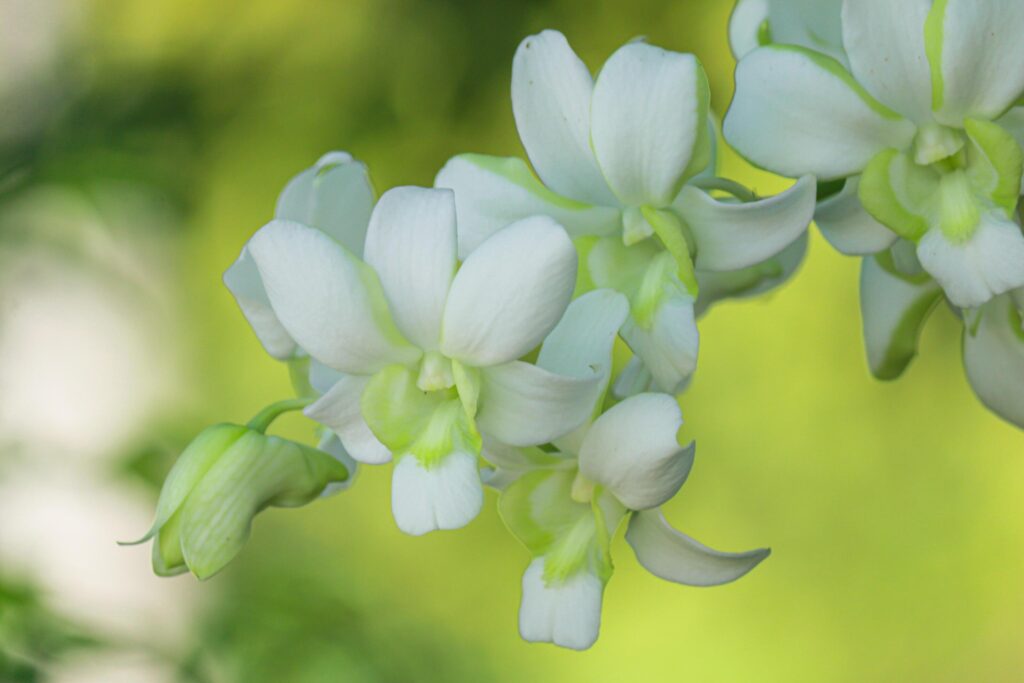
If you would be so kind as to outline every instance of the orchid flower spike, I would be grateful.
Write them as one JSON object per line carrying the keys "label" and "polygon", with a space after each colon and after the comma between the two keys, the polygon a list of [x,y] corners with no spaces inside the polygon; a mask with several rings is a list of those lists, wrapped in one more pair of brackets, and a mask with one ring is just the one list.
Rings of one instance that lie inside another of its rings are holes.
{"label": "orchid flower spike", "polygon": [[202,581],[219,572],[238,554],[248,538],[254,516],[266,507],[297,507],[307,504],[330,489],[335,490],[348,484],[354,463],[328,439],[322,444],[331,453],[264,433],[270,423],[283,412],[300,409],[309,403],[305,400],[288,400],[269,406],[246,425],[221,424],[210,427],[199,434],[180,456],[166,479],[157,505],[156,518],[150,530],[137,544],[153,539],[152,560],[154,572],[161,576],[172,576],[189,570]]}
{"label": "orchid flower spike", "polygon": [[[768,261],[796,242],[785,262],[799,261],[804,244],[798,243],[812,217],[815,195],[815,181],[807,176],[782,195],[762,200],[735,183],[714,177],[714,127],[710,120],[708,83],[700,62],[692,55],[671,52],[636,40],[623,46],[608,59],[595,80],[560,32],[548,30],[523,40],[513,61],[512,100],[517,129],[539,180],[522,160],[470,154],[454,157],[439,173],[434,185],[454,189],[457,199],[460,255],[467,256],[507,222],[540,213],[556,219],[574,238],[595,237],[586,265],[594,285],[623,292],[630,298],[631,314],[621,334],[662,391],[677,392],[695,368],[698,340],[693,308],[705,273],[719,296],[759,287],[764,279],[778,278],[786,270],[777,264],[747,272],[733,273]],[[723,279],[713,275],[733,272]]]}
{"label": "orchid flower spike", "polygon": [[[259,230],[246,247],[258,270],[274,314],[288,334],[313,360],[319,387],[327,391],[305,413],[338,434],[347,452],[362,463],[379,464],[395,459],[392,487],[392,509],[398,527],[411,535],[462,527],[478,514],[483,500],[478,464],[482,430],[513,445],[529,446],[548,442],[576,428],[590,415],[602,378],[589,368],[574,374],[562,374],[557,366],[519,361],[538,346],[562,318],[573,294],[576,277],[576,254],[567,233],[549,217],[523,219],[493,234],[460,265],[457,258],[455,202],[451,190],[400,187],[385,193],[373,210],[366,235],[363,261],[325,232],[294,221],[276,220]],[[330,388],[323,379],[332,372]]]}
{"label": "orchid flower spike", "polygon": [[862,256],[861,295],[865,340],[871,371],[882,380],[899,377],[916,354],[920,331],[934,308],[945,296],[965,320],[964,359],[973,389],[991,410],[1024,428],[1024,383],[1011,381],[1024,375],[1024,350],[1018,326],[1024,298],[1024,243],[1018,209],[1024,161],[1024,44],[1018,39],[1024,28],[1024,5],[1014,0],[844,0],[740,0],[731,22],[731,42],[739,58],[736,96],[725,122],[725,137],[752,162],[785,175],[817,174],[831,189],[817,207],[816,220],[825,238],[842,253]]}
{"label": "orchid flower spike", "polygon": [[[603,590],[613,571],[609,542],[621,523],[629,519],[626,537],[641,564],[658,577],[687,585],[710,586],[730,582],[747,573],[770,553],[765,549],[741,553],[720,553],[671,528],[659,508],[676,493],[690,474],[695,445],[681,445],[677,438],[683,422],[678,402],[667,394],[643,393],[631,397],[589,420],[572,434],[557,440],[550,449],[514,447],[486,437],[483,456],[494,466],[487,483],[502,490],[498,508],[509,530],[527,547],[533,559],[523,575],[519,627],[523,639],[582,650],[591,646],[598,636]],[[612,346],[619,326],[626,320],[628,304],[622,295],[600,289],[577,300],[559,328],[545,344],[545,351],[578,366],[610,367]],[[571,329],[584,320],[590,320],[590,333],[582,345]]]}

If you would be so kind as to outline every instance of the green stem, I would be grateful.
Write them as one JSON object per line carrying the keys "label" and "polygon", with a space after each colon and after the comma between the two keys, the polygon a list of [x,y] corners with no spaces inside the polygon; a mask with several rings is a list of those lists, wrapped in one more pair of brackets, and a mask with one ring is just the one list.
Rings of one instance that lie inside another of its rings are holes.
{"label": "green stem", "polygon": [[752,202],[757,200],[757,195],[753,192],[739,183],[724,178],[716,177],[711,178],[702,178],[691,181],[691,185],[707,191],[716,190],[723,191],[744,202]]}
{"label": "green stem", "polygon": [[281,415],[285,413],[303,409],[311,404],[315,400],[311,398],[296,398],[280,401],[272,404],[266,407],[262,410],[247,423],[247,428],[261,433],[265,433],[266,429]]}

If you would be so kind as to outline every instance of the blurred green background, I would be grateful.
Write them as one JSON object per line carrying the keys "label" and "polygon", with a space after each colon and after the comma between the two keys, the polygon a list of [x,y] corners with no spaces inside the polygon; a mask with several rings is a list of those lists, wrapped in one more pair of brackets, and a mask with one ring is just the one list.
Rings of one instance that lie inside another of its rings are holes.
{"label": "blurred green background", "polygon": [[[593,70],[624,41],[642,34],[661,47],[697,53],[708,71],[719,116],[729,104],[734,63],[727,46],[728,0],[518,0],[343,0],[332,2],[153,0],[0,0],[0,681],[149,682],[517,681],[1014,682],[1024,679],[1024,437],[978,405],[962,376],[958,323],[941,310],[924,335],[921,356],[898,384],[880,384],[869,377],[860,340],[856,260],[840,257],[813,234],[808,262],[793,282],[768,298],[720,305],[702,322],[701,368],[682,405],[699,452],[694,475],[665,511],[677,526],[724,551],[771,545],[774,555],[742,582],[714,589],[686,588],[659,581],[642,570],[621,538],[615,540],[617,571],[606,592],[602,637],[584,654],[520,642],[515,616],[527,554],[504,530],[492,504],[464,531],[404,538],[389,517],[389,468],[363,468],[355,489],[297,511],[272,510],[258,518],[250,545],[227,571],[201,586],[188,576],[163,581],[151,576],[147,548],[117,548],[113,541],[137,536],[147,526],[160,479],[191,435],[215,420],[243,421],[290,390],[286,369],[264,354],[219,278],[250,234],[271,217],[277,193],[288,179],[330,149],[345,149],[368,163],[379,191],[401,184],[428,185],[449,156],[466,151],[521,155],[508,97],[512,56],[521,38],[546,27],[561,29]],[[722,171],[766,194],[786,185],[727,154]],[[309,426],[290,418],[283,431],[308,440]]]}

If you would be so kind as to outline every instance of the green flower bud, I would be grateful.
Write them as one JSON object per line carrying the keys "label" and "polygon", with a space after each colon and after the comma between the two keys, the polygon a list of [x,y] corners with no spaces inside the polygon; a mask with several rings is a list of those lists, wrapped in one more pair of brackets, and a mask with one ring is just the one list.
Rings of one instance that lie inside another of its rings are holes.
{"label": "green flower bud", "polygon": [[248,537],[254,516],[266,507],[297,507],[307,504],[319,496],[329,484],[348,480],[349,470],[334,456],[314,448],[263,433],[271,421],[282,412],[296,408],[278,403],[262,413],[246,426],[221,424],[207,428],[186,448],[168,475],[159,499],[154,523],[150,530],[137,544],[153,539],[152,564],[156,575],[171,576],[189,570],[201,581],[219,572],[238,554]]}

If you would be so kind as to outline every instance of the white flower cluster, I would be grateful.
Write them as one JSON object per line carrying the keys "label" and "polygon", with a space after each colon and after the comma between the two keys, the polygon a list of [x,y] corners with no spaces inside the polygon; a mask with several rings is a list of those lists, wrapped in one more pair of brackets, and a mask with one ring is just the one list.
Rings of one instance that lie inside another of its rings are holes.
{"label": "white flower cluster", "polygon": [[[732,42],[739,56],[737,95],[725,122],[725,137],[755,163],[800,179],[785,193],[765,199],[716,173],[716,128],[710,115],[707,78],[697,58],[634,41],[616,50],[594,78],[560,32],[546,31],[523,40],[513,60],[511,105],[529,161],[469,154],[450,159],[431,188],[395,187],[377,199],[363,164],[336,151],[290,181],[278,201],[275,218],[255,234],[224,278],[268,353],[308,373],[299,398],[269,408],[246,427],[221,425],[187,451],[169,478],[154,527],[154,564],[162,574],[190,570],[205,578],[237,554],[253,515],[267,505],[298,505],[349,479],[357,463],[393,463],[392,508],[396,524],[409,535],[463,527],[481,511],[485,485],[498,489],[500,516],[533,557],[523,576],[520,632],[524,638],[583,650],[597,639],[603,590],[612,573],[609,541],[621,525],[642,566],[670,581],[705,587],[739,579],[769,554],[715,552],[669,526],[659,509],[683,486],[694,460],[694,445],[680,443],[682,417],[675,394],[683,390],[697,363],[697,316],[722,297],[754,295],[786,280],[802,261],[813,215],[830,241],[844,252],[864,255],[864,327],[872,369],[881,377],[896,376],[911,358],[920,324],[943,293],[968,323],[965,358],[974,387],[995,410],[1024,424],[1024,337],[1019,316],[1024,292],[1024,243],[1017,217],[1023,151],[1011,134],[1024,132],[1024,108],[1010,109],[1024,91],[1024,5],[1017,0],[742,0],[732,20]],[[324,428],[323,452],[263,435],[277,413],[299,408]],[[630,352],[628,364],[612,362],[615,345]]]}

